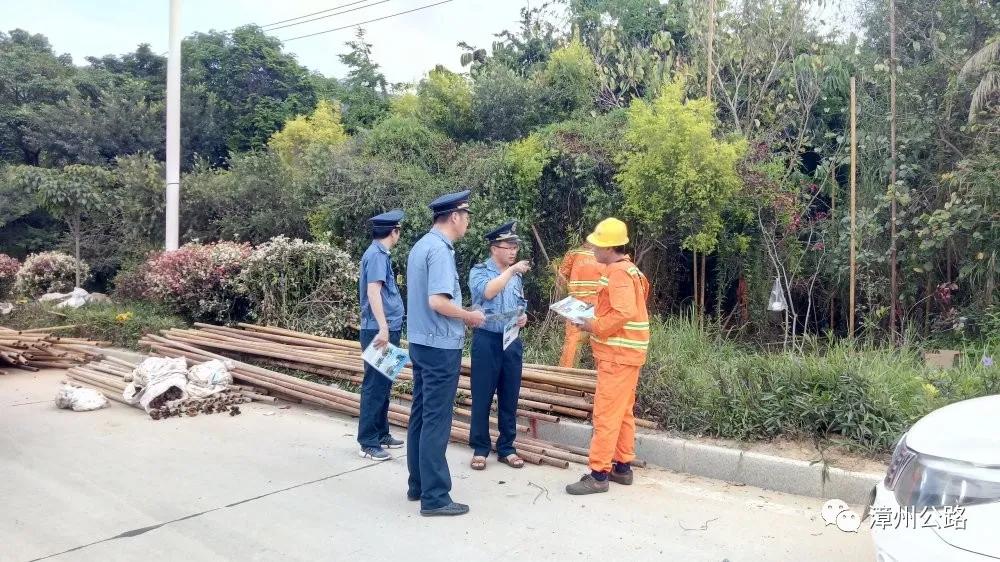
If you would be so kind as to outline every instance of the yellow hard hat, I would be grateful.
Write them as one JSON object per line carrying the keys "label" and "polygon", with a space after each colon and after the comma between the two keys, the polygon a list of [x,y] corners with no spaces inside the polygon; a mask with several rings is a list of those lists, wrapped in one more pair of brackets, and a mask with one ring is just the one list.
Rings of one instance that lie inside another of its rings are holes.
{"label": "yellow hard hat", "polygon": [[595,246],[605,248],[623,246],[629,242],[627,227],[625,223],[616,218],[607,218],[596,225],[594,232],[587,236],[587,241]]}

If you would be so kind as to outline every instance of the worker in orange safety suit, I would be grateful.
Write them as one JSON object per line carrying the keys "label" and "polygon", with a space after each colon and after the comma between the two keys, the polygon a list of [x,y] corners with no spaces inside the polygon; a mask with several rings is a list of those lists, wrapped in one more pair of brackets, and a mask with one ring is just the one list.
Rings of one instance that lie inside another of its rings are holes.
{"label": "worker in orange safety suit", "polygon": [[[594,248],[588,242],[580,247],[567,253],[559,269],[560,281],[565,285],[570,296],[592,305],[596,305],[598,291],[605,267],[595,259]],[[565,322],[565,333],[561,356],[559,363],[559,367],[576,367],[578,362],[581,343],[585,343],[588,335],[570,321]]]}
{"label": "worker in orange safety suit", "polygon": [[631,262],[623,247],[629,242],[626,224],[617,219],[608,218],[598,224],[586,240],[594,246],[595,259],[605,265],[605,275],[601,278],[594,318],[585,320],[580,329],[591,334],[591,344],[597,368],[597,382],[593,406],[593,433],[589,455],[590,473],[566,487],[568,494],[579,495],[607,492],[611,481],[624,485],[632,484],[633,476],[630,464],[634,459],[635,427],[633,412],[640,370],[646,359],[649,342],[649,319],[646,303],[650,287],[645,275]]}

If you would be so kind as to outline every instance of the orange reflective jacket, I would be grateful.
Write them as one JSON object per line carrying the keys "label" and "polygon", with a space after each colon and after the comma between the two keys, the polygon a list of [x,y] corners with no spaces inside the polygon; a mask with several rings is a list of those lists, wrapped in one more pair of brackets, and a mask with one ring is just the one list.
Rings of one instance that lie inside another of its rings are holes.
{"label": "orange reflective jacket", "polygon": [[600,280],[603,274],[604,266],[597,262],[592,251],[581,248],[567,252],[559,271],[568,281],[568,291],[571,296],[590,304],[597,304],[597,294],[600,288]]}
{"label": "orange reflective jacket", "polygon": [[626,365],[640,366],[645,363],[649,342],[649,319],[646,303],[650,288],[647,279],[630,260],[625,259],[619,262],[606,266],[605,275],[600,279],[601,288],[598,295],[591,343],[595,359]]}

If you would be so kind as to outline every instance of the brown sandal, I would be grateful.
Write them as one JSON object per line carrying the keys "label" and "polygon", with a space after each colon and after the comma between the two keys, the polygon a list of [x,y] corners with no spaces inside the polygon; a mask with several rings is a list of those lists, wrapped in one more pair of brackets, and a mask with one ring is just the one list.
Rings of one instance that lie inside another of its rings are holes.
{"label": "brown sandal", "polygon": [[525,461],[515,453],[510,454],[505,457],[498,457],[498,461],[509,466],[513,468],[519,469],[524,467]]}
{"label": "brown sandal", "polygon": [[482,456],[473,456],[471,461],[470,466],[473,470],[484,470],[486,467],[486,457]]}

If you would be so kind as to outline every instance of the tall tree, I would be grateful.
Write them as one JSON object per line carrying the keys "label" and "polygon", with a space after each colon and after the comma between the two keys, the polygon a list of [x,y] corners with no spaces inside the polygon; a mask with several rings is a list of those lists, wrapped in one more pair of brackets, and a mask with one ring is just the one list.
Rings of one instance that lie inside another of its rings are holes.
{"label": "tall tree", "polygon": [[76,280],[76,287],[81,285],[80,251],[83,223],[89,214],[97,211],[105,205],[106,200],[103,195],[113,180],[112,174],[103,168],[83,165],[71,165],[59,170],[46,169],[30,166],[21,166],[15,172],[15,182],[22,185],[24,189],[35,193],[41,203],[51,215],[66,222],[74,242],[74,253],[77,261]]}
{"label": "tall tree", "polygon": [[163,120],[164,106],[162,101],[152,101],[147,98],[148,88],[145,82],[126,75],[112,75],[102,71],[80,71],[74,80],[75,90],[64,100],[37,106],[23,118],[22,131],[25,144],[38,154],[37,163],[46,166],[59,166],[76,163],[107,165],[113,163],[116,157],[143,152],[148,152],[163,156]]}
{"label": "tall tree", "polygon": [[39,106],[64,100],[72,93],[71,78],[76,72],[69,55],[56,56],[47,38],[40,34],[33,35],[21,29],[16,29],[7,34],[0,32],[0,161],[38,165],[39,151],[25,137],[24,125]]}
{"label": "tall tree", "polygon": [[[229,33],[219,32],[195,33],[183,42],[184,84],[191,88],[202,84],[205,102],[216,105],[213,112],[222,131],[225,147],[230,153],[263,146],[274,132],[295,115],[306,113],[314,108],[317,100],[315,86],[309,71],[298,63],[293,55],[283,52],[280,41],[267,35],[256,26],[243,26]],[[217,152],[221,147],[205,147],[208,152]]]}
{"label": "tall tree", "polygon": [[895,341],[897,329],[897,316],[899,312],[898,290],[897,225],[897,205],[896,188],[898,163],[897,162],[896,130],[897,120],[896,87],[897,66],[896,43],[896,0],[889,0],[890,63],[890,157],[891,165],[889,185],[890,211],[890,317],[889,329]]}
{"label": "tall tree", "polygon": [[343,88],[342,99],[344,111],[344,122],[349,133],[364,128],[369,128],[390,110],[387,80],[372,56],[372,45],[366,41],[366,35],[363,28],[358,28],[355,39],[346,43],[350,50],[338,56],[341,62],[349,68],[348,73],[341,83]]}

